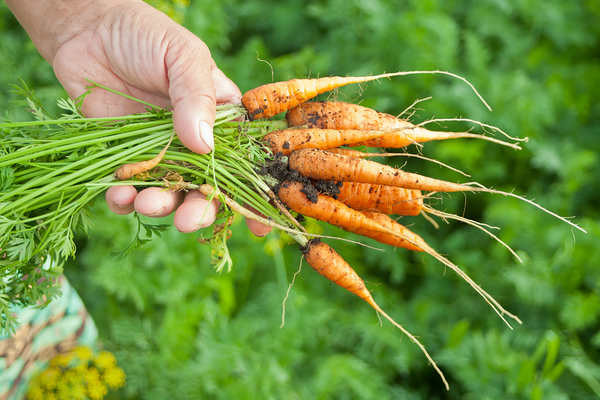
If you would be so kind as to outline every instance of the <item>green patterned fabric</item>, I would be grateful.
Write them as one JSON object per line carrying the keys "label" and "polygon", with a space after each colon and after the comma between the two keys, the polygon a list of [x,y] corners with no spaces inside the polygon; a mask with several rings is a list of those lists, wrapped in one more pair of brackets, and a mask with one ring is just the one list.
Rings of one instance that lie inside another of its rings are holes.
{"label": "green patterned fabric", "polygon": [[50,360],[59,354],[66,353],[78,346],[96,347],[98,333],[94,323],[77,293],[64,276],[59,279],[62,291],[62,296],[54,300],[47,306],[43,308],[23,308],[15,310],[20,326],[13,336],[0,336],[0,400],[11,400],[24,399],[32,378],[47,367]]}

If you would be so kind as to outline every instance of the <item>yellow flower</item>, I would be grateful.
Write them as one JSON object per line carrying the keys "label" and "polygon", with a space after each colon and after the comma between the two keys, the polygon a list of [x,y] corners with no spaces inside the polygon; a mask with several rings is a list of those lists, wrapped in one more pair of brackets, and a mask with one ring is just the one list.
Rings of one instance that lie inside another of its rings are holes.
{"label": "yellow flower", "polygon": [[62,371],[57,366],[51,366],[45,371],[40,374],[37,379],[39,382],[41,387],[49,390],[53,390],[57,385],[62,375]]}
{"label": "yellow flower", "polygon": [[87,389],[86,393],[90,400],[101,400],[105,396],[108,391],[108,390],[104,385],[99,382],[93,382],[95,383],[90,383],[87,385]]}
{"label": "yellow flower", "polygon": [[72,353],[68,353],[70,354],[60,354],[53,358],[50,362],[50,366],[63,367],[68,367],[68,365],[72,359],[73,358]]}
{"label": "yellow flower", "polygon": [[65,383],[73,385],[82,384],[84,379],[84,374],[87,368],[78,366],[76,368],[70,369],[65,372],[62,379]]}
{"label": "yellow flower", "polygon": [[44,400],[44,392],[40,386],[36,384],[34,384],[29,390],[27,394],[27,399],[30,400]]}
{"label": "yellow flower", "polygon": [[86,371],[84,375],[84,379],[85,383],[89,385],[92,384],[100,383],[100,374],[97,368],[91,367]]}
{"label": "yellow flower", "polygon": [[58,398],[63,398],[68,397],[70,391],[70,387],[66,380],[63,379],[57,383],[56,388],[55,390]]}
{"label": "yellow flower", "polygon": [[124,372],[121,368],[117,367],[113,367],[106,370],[103,375],[103,382],[109,387],[113,390],[116,390],[124,385],[126,376]]}
{"label": "yellow flower", "polygon": [[94,363],[98,369],[103,370],[109,369],[110,368],[116,366],[117,362],[115,356],[111,353],[107,351],[101,351],[96,358],[95,357]]}
{"label": "yellow flower", "polygon": [[85,388],[82,383],[78,385],[70,386],[67,391],[61,391],[57,393],[57,400],[86,400],[86,393]]}
{"label": "yellow flower", "polygon": [[81,362],[84,363],[91,360],[93,357],[93,352],[91,348],[84,346],[80,346],[76,348],[72,352],[74,356],[78,357]]}

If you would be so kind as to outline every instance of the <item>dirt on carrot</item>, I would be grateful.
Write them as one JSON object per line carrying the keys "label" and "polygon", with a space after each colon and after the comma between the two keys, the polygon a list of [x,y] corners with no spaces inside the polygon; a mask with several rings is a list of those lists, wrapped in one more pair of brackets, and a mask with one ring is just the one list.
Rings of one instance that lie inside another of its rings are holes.
{"label": "dirt on carrot", "polygon": [[421,213],[423,206],[423,196],[421,191],[390,186],[353,182],[343,182],[340,187],[338,197],[341,202],[356,210],[376,210],[386,214],[391,214],[411,216],[415,216]]}
{"label": "dirt on carrot", "polygon": [[[355,104],[343,102],[306,102],[290,110],[285,114],[289,127],[306,126],[310,128],[344,130],[364,130],[389,131],[380,137],[367,140],[357,144],[369,147],[390,148],[401,148],[417,143],[422,143],[431,141],[464,138],[482,139],[513,148],[520,149],[518,145],[504,141],[488,136],[466,132],[449,132],[429,130],[420,125],[415,125],[405,119],[400,118]],[[498,128],[488,127],[493,131]],[[471,122],[482,125],[476,121]],[[514,140],[519,139],[509,137]]]}

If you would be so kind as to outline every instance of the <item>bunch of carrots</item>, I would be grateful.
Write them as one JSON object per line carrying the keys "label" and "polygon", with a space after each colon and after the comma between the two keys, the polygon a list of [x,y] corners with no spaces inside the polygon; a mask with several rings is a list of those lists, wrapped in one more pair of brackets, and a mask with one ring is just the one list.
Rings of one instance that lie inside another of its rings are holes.
{"label": "bunch of carrots", "polygon": [[[138,117],[145,121],[157,118],[167,123],[139,122],[156,128],[152,144],[119,158],[110,154],[112,162],[82,162],[80,166],[64,166],[51,173],[66,177],[61,180],[65,186],[73,180],[67,177],[77,174],[77,187],[92,197],[107,187],[118,184],[157,185],[179,190],[197,189],[209,197],[217,196],[225,206],[223,212],[230,210],[287,232],[298,243],[307,262],[320,274],[363,299],[420,347],[448,387],[443,374],[421,344],[378,306],[363,281],[342,257],[318,237],[306,231],[298,221],[298,215],[315,218],[356,234],[374,239],[384,244],[429,254],[464,278],[506,322],[505,315],[520,323],[519,319],[507,311],[454,264],[431,248],[422,238],[397,222],[391,215],[434,215],[444,218],[453,217],[427,205],[425,201],[433,192],[485,192],[517,197],[580,229],[577,225],[515,194],[501,192],[473,183],[452,183],[409,172],[369,160],[374,154],[352,149],[357,147],[390,148],[396,149],[433,140],[461,138],[480,138],[518,149],[518,144],[466,132],[436,132],[403,119],[354,104],[330,101],[322,102],[308,101],[318,95],[347,84],[419,73],[433,73],[450,75],[466,82],[483,102],[487,105],[470,83],[456,75],[440,71],[413,71],[362,77],[299,79],[263,85],[249,91],[243,96],[241,105],[232,105],[221,111],[222,121],[217,121],[216,149],[212,155],[196,155],[186,151],[173,134],[171,114],[152,108],[150,115]],[[11,160],[33,160],[31,146],[16,145],[0,150],[0,168],[12,168],[25,183],[26,189],[14,189],[11,182],[0,183],[9,190],[0,197],[1,219],[17,221],[0,228],[0,248],[9,247],[20,232],[19,223],[32,221],[40,210],[9,207],[12,200],[23,206],[36,198],[34,180],[44,181],[31,170],[19,170]],[[123,138],[137,128],[112,121],[91,121],[79,114],[74,102],[71,106],[80,127],[82,121],[100,125],[106,123],[106,129],[115,137],[102,143],[106,147],[127,148]],[[0,259],[0,268],[14,267],[30,262],[36,254],[57,257],[56,249],[50,249],[49,234],[45,233],[44,240],[31,250],[28,258],[13,252],[13,259]],[[52,200],[47,198],[40,207],[51,207],[56,215],[71,201],[71,191]],[[514,141],[520,141],[493,127],[479,123],[483,127],[503,134]],[[66,246],[58,254],[61,259],[75,250]],[[73,151],[77,146],[70,136],[65,151]],[[51,146],[56,154],[61,147],[42,140],[42,146]],[[482,224],[456,216],[460,220],[484,229]],[[285,112],[285,120],[273,121],[272,117]],[[70,214],[65,216],[69,230],[73,228]],[[237,122],[240,116],[246,116],[247,122]],[[44,128],[50,123],[46,120],[38,124]],[[105,171],[117,165],[109,175]],[[375,153],[383,157],[389,153]],[[44,229],[50,230],[54,222]]]}

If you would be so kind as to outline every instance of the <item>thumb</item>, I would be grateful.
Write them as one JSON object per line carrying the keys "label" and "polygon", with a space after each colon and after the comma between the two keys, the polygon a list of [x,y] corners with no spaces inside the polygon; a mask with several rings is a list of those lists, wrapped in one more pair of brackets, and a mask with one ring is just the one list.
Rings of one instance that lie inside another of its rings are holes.
{"label": "thumb", "polygon": [[181,142],[192,151],[202,154],[208,153],[214,149],[213,127],[216,114],[216,93],[212,75],[213,68],[217,68],[206,45],[194,35],[185,31],[186,40],[181,40],[181,37],[174,39],[165,56],[165,62],[169,84],[169,95],[173,108],[174,129]]}

